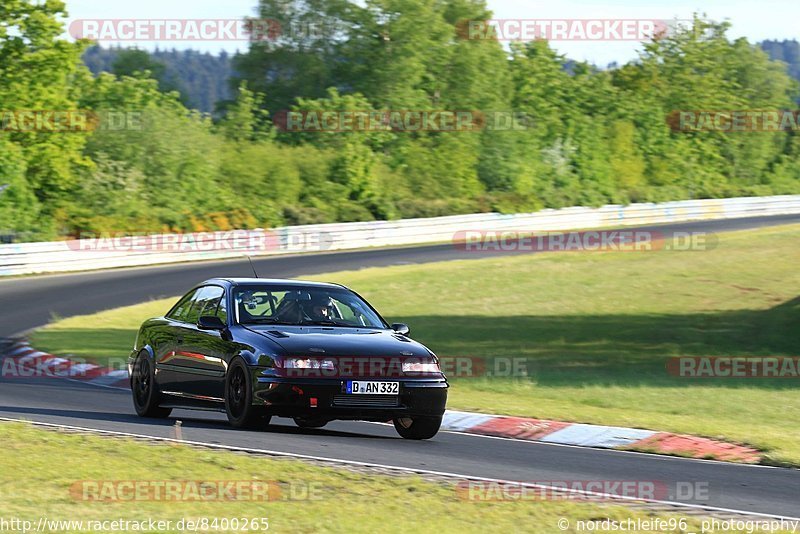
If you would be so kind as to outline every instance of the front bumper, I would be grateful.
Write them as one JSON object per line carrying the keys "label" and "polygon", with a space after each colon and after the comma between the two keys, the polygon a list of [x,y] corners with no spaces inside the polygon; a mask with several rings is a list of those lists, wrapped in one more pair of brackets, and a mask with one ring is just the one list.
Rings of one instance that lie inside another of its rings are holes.
{"label": "front bumper", "polygon": [[394,378],[379,379],[371,378],[366,380],[396,382],[400,383],[398,395],[347,395],[345,382],[352,379],[336,378],[283,378],[263,376],[257,369],[253,371],[253,403],[266,408],[269,413],[276,416],[327,419],[342,419],[376,421],[384,421],[403,416],[440,416],[444,413],[447,397],[448,384],[445,378]]}

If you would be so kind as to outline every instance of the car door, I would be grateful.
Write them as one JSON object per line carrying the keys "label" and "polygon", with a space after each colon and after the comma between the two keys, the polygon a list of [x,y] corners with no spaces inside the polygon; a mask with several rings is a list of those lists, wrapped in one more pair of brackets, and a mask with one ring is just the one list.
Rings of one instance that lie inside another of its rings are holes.
{"label": "car door", "polygon": [[175,353],[173,360],[179,383],[179,391],[186,395],[199,400],[217,401],[223,399],[224,379],[227,366],[226,357],[228,350],[228,342],[222,338],[222,332],[214,330],[202,330],[197,327],[197,321],[202,316],[219,316],[227,325],[227,311],[225,291],[221,286],[210,285],[200,288],[194,297],[192,307],[178,328]]}
{"label": "car door", "polygon": [[183,335],[183,324],[191,309],[199,289],[195,288],[182,297],[178,302],[165,316],[166,322],[159,327],[153,349],[155,354],[157,382],[161,391],[168,394],[181,391],[181,384],[182,374],[175,364],[175,356],[177,347]]}

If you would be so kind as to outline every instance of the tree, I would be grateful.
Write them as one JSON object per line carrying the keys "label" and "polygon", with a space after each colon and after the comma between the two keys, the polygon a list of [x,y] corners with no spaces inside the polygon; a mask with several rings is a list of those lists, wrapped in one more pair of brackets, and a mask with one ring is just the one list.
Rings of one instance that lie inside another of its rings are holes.
{"label": "tree", "polygon": [[[45,112],[60,110],[77,110],[74,80],[81,75],[84,68],[80,64],[80,54],[84,44],[67,42],[58,38],[63,30],[58,18],[66,15],[63,2],[50,0],[42,3],[33,3],[22,0],[6,0],[0,10],[0,99],[5,110],[32,110]],[[17,191],[32,191],[47,214],[52,215],[69,190],[76,184],[80,172],[92,166],[91,162],[81,154],[86,138],[86,132],[66,134],[43,133],[38,131],[11,131],[6,137],[16,148],[6,144],[6,150],[14,155],[16,172],[24,172],[24,183],[17,186]],[[19,162],[20,157],[26,164]]]}
{"label": "tree", "polygon": [[219,131],[228,139],[239,142],[253,141],[266,138],[270,133],[270,126],[268,122],[268,113],[263,107],[263,95],[258,95],[247,89],[245,82],[239,87],[236,100],[226,107],[224,116],[217,125]]}
{"label": "tree", "polygon": [[188,100],[186,91],[182,89],[180,81],[173,75],[168,75],[166,66],[163,62],[156,60],[149,52],[139,49],[127,49],[119,51],[112,63],[112,73],[119,77],[142,77],[155,79],[158,83],[159,90],[163,92],[175,92],[179,94],[182,103],[187,104]]}

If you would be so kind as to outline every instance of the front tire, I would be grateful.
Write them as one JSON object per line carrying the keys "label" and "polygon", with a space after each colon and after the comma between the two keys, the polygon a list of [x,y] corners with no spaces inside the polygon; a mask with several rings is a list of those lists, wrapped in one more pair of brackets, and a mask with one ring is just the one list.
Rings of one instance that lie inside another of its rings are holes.
{"label": "front tire", "polygon": [[149,354],[145,352],[141,352],[137,357],[133,367],[133,372],[131,378],[131,388],[135,410],[139,416],[153,418],[166,418],[172,413],[172,408],[163,408],[159,406],[160,394],[155,379],[155,372],[154,365],[150,362]]}
{"label": "front tire", "polygon": [[229,368],[225,380],[225,405],[228,421],[234,428],[254,428],[268,425],[271,417],[265,414],[263,409],[253,405],[253,392],[252,381],[248,367],[241,358],[235,358]]}
{"label": "front tire", "polygon": [[415,416],[411,417],[401,417],[393,419],[394,426],[399,435],[404,439],[421,440],[433,438],[438,432],[442,421],[442,416]]}

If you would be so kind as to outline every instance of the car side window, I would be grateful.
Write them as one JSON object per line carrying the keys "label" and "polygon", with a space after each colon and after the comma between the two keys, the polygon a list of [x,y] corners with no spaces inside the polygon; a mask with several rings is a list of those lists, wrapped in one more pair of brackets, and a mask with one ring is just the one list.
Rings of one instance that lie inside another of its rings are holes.
{"label": "car side window", "polygon": [[185,316],[183,320],[188,323],[196,324],[200,316],[205,315],[215,315],[217,306],[224,293],[223,287],[215,286],[206,286],[199,289],[193,298],[191,307],[189,311]]}
{"label": "car side window", "polygon": [[[224,289],[213,286],[209,286],[209,291],[200,297],[205,303],[199,316],[215,316],[219,318],[225,323],[227,323],[227,308]],[[219,291],[214,291],[216,289]]]}
{"label": "car side window", "polygon": [[199,292],[195,289],[186,294],[173,308],[166,316],[168,318],[177,321],[184,321],[184,318],[192,305],[194,296]]}
{"label": "car side window", "polygon": [[227,306],[224,290],[218,302],[216,312],[216,316],[220,318],[223,323],[227,324]]}

